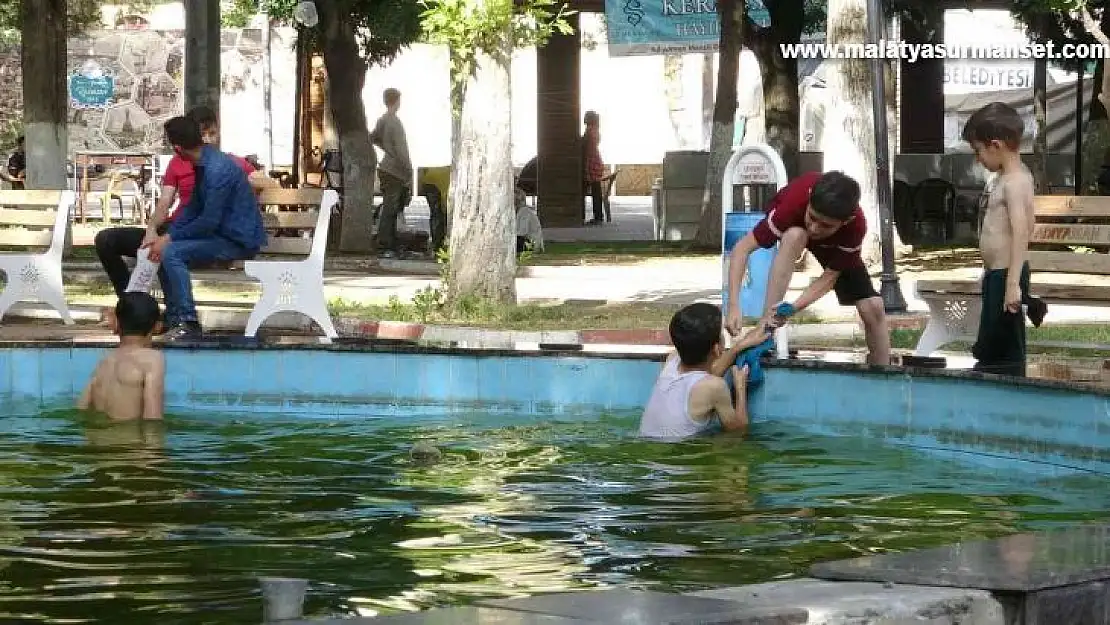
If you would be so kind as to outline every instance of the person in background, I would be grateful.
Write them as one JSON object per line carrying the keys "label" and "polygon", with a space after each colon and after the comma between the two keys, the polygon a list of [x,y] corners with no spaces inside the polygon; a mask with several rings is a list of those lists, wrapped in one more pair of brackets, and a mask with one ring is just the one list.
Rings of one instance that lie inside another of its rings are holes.
{"label": "person in background", "polygon": [[542,231],[542,227],[535,209],[528,205],[526,192],[518,186],[514,192],[514,197],[516,209],[516,251],[518,255],[528,250],[535,251],[543,251],[545,246]]}
{"label": "person in background", "polygon": [[994,102],[976,111],[964,125],[963,137],[971,146],[979,163],[996,175],[984,193],[986,206],[980,231],[980,249],[984,267],[981,290],[982,305],[978,336],[972,348],[976,370],[1022,377],[1026,376],[1026,343],[1023,304],[1027,305],[1030,321],[1039,326],[1048,310],[1042,300],[1029,296],[1028,246],[1034,225],[1034,178],[1022,161],[1019,149],[1024,126],[1021,116],[1007,104]]}
{"label": "person in background", "polygon": [[14,190],[25,190],[26,163],[25,140],[25,136],[19,136],[16,143],[16,150],[10,155],[7,163],[5,180],[9,183]]}
{"label": "person in background", "polygon": [[[639,434],[644,437],[675,440],[713,433],[720,428],[729,431],[746,432],[749,422],[747,403],[747,389],[748,367],[740,368],[735,365],[741,352],[765,342],[771,336],[767,327],[760,326],[750,331],[727,350],[723,348],[722,315],[719,307],[706,303],[695,303],[680,309],[671,320],[669,330],[675,350],[668,358],[656,382],[641,419]],[[726,374],[732,375],[732,391],[725,379]]]}
{"label": "person in background", "polygon": [[191,265],[200,262],[246,260],[256,255],[265,244],[267,239],[256,196],[243,170],[235,160],[202,140],[199,125],[192,118],[176,117],[165,123],[166,137],[176,152],[193,164],[197,176],[193,196],[172,222],[166,232],[149,244],[149,257],[152,262],[160,262],[159,276],[166,300],[166,318],[171,327],[167,332],[167,339],[195,337],[201,333],[192,288],[189,270]]}
{"label": "person in background", "polygon": [[152,348],[152,338],[161,317],[157,301],[147,293],[124,293],[116,303],[113,330],[120,338],[119,346],[109,352],[97,365],[90,381],[77,401],[77,409],[104,412],[112,420],[159,420],[163,418],[165,365],[163,353]]}
{"label": "person in background", "polygon": [[383,101],[387,111],[379,118],[371,135],[371,141],[385,153],[378,167],[378,172],[383,199],[377,234],[377,249],[381,258],[394,258],[398,255],[397,242],[397,220],[412,195],[413,166],[410,159],[405,130],[397,114],[401,104],[401,92],[391,87],[383,92]]}
{"label": "person in background", "polygon": [[600,120],[598,113],[592,110],[586,112],[584,116],[585,129],[582,139],[584,178],[590,193],[593,216],[592,220],[587,223],[591,225],[599,225],[604,223],[604,215],[602,182],[605,177],[605,165],[602,159],[599,148],[600,142],[599,126]]}

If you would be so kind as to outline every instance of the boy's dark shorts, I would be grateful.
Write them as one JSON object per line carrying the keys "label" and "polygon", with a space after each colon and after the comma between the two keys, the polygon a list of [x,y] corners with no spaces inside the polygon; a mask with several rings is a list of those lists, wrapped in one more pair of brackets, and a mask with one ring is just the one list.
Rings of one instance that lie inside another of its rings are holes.
{"label": "boy's dark shorts", "polygon": [[879,297],[879,293],[875,289],[870,276],[866,268],[861,266],[842,271],[833,286],[839,303],[844,306],[855,306],[859,301],[874,297]]}
{"label": "boy's dark shorts", "polygon": [[[1025,320],[1023,312],[1011,313],[1003,310],[1008,270],[985,270],[982,280],[981,292],[982,306],[978,336],[971,353],[977,360],[973,370],[1022,377],[1026,371],[1026,349]],[[1029,266],[1026,262],[1018,279],[1023,300],[1028,299],[1030,274]]]}

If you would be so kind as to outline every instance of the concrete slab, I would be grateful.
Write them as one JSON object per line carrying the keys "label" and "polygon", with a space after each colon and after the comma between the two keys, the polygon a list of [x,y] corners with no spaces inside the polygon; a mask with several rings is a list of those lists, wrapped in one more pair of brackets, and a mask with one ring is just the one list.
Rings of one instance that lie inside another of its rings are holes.
{"label": "concrete slab", "polygon": [[593,592],[559,593],[512,599],[481,600],[477,602],[481,606],[544,614],[610,624],[626,623],[630,624],[651,623],[657,625],[789,625],[806,623],[807,616],[805,610],[789,607],[772,610],[751,608],[743,604],[721,599],[622,589],[612,589]]}
{"label": "concrete slab", "polygon": [[917,625],[928,623],[939,625],[1003,625],[1005,613],[1002,605],[987,591],[860,582],[835,582],[804,578],[800,579],[697,592],[694,596],[731,600],[752,608],[771,610],[787,608],[802,608],[808,612],[808,625],[873,625],[879,623],[899,624],[903,621]]}
{"label": "concrete slab", "polygon": [[814,564],[809,574],[820,579],[922,584],[1012,592],[1030,592],[1071,585],[1110,580],[1110,526],[1090,525],[1031,534],[1017,534],[994,540],[965,542],[943,547]]}
{"label": "concrete slab", "polygon": [[485,608],[463,607],[457,608],[435,609],[409,614],[367,618],[282,621],[282,625],[571,625],[589,623],[584,621],[540,614]]}

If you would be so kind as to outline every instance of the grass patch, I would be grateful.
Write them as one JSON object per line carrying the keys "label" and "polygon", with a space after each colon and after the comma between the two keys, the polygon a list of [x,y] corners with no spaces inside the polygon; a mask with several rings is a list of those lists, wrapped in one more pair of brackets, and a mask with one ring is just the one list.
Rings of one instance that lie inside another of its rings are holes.
{"label": "grass patch", "polygon": [[[1110,345],[1110,326],[1101,324],[1068,324],[1027,328],[1028,354],[1073,357],[1088,357],[1102,353],[1102,350],[1081,347],[1049,345],[1037,345],[1032,343],[1067,343],[1101,345]],[[799,342],[802,346],[816,348],[861,348],[866,346],[862,336],[850,338],[811,339]],[[891,333],[891,347],[895,349],[914,349],[923,330],[911,329],[893,329]],[[963,352],[970,353],[971,344],[962,340],[942,346],[946,351]]]}
{"label": "grass patch", "polygon": [[543,252],[526,254],[521,260],[521,265],[555,265],[559,266],[572,265],[633,264],[653,259],[700,258],[717,258],[720,254],[709,251],[694,249],[690,242],[646,241],[629,241],[627,242],[555,242],[547,243]]}
{"label": "grass patch", "polygon": [[398,321],[450,326],[469,326],[495,329],[532,331],[555,330],[666,328],[673,314],[682,306],[635,303],[608,304],[568,303],[553,305],[527,304],[512,306],[500,306],[485,304],[461,306],[452,311],[429,306],[421,306],[419,302],[403,303],[395,300],[386,305],[363,304],[341,300],[331,300],[329,308],[333,315],[351,316],[368,320]]}
{"label": "grass patch", "polygon": [[918,272],[927,271],[945,271],[982,265],[979,249],[971,247],[927,246],[916,246],[912,253],[900,258],[896,262],[897,268],[902,271]]}
{"label": "grass patch", "polygon": [[[466,326],[502,330],[541,331],[560,330],[608,329],[616,330],[639,329],[666,329],[672,317],[683,304],[580,302],[552,304],[528,303],[510,306],[483,304],[462,305],[453,310],[440,306],[418,294],[410,304],[396,299],[385,305],[365,304],[339,299],[330,300],[329,309],[333,315],[344,315],[366,320],[397,321],[449,326]],[[795,323],[819,323],[820,319],[804,310],[796,318]],[[750,326],[756,320],[748,319],[746,323]]]}

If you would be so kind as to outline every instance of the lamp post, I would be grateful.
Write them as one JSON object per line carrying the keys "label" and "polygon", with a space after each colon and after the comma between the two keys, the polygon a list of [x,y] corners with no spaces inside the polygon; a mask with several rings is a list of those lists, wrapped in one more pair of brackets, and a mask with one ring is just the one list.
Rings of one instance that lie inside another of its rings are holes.
{"label": "lamp post", "polygon": [[[886,313],[904,312],[907,307],[901,291],[894,261],[894,223],[892,215],[892,196],[890,162],[885,97],[885,70],[884,61],[881,54],[877,54],[871,60],[873,78],[872,91],[877,177],[877,201],[880,215],[882,260],[881,286],[880,291]],[[883,18],[880,0],[867,0],[868,30],[868,43],[881,44],[883,29]]]}

